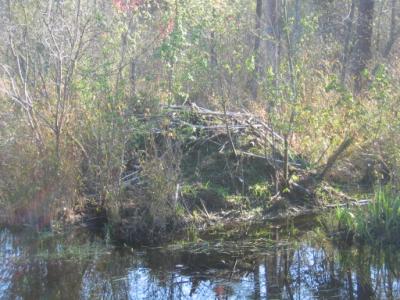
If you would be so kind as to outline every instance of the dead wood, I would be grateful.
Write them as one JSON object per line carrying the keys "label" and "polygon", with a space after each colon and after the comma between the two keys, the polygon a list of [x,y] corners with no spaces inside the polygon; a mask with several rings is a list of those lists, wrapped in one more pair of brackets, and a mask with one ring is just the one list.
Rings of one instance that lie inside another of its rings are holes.
{"label": "dead wood", "polygon": [[318,181],[321,182],[333,167],[336,162],[343,152],[345,152],[349,146],[353,143],[353,137],[346,137],[335,152],[329,157],[327,162],[321,173],[317,176]]}
{"label": "dead wood", "polygon": [[[193,103],[189,105],[176,105],[162,106],[157,115],[143,116],[138,115],[139,120],[142,116],[144,122],[151,122],[153,134],[160,135],[170,130],[189,128],[193,130],[193,135],[182,146],[188,151],[208,144],[217,146],[216,153],[221,154],[233,154],[232,159],[238,160],[242,157],[256,158],[265,161],[265,165],[271,166],[280,174],[284,174],[287,167],[288,178],[276,178],[282,181],[280,192],[289,199],[296,200],[315,199],[315,190],[331,170],[340,157],[353,142],[353,137],[346,137],[334,153],[329,157],[321,172],[317,173],[316,170],[306,170],[302,165],[291,158],[296,157],[296,153],[286,153],[285,150],[289,148],[285,143],[285,139],[277,130],[266,124],[262,118],[247,111],[217,111],[201,107]],[[131,186],[141,183],[139,171],[127,172],[121,180],[123,186]],[[291,174],[296,174],[301,180],[294,182],[290,179]],[[169,122],[164,122],[165,118]]]}

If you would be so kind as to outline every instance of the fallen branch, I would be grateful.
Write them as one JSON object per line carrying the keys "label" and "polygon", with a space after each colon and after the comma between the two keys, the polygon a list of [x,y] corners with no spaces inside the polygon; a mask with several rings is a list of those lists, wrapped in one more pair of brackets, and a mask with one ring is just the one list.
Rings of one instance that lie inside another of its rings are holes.
{"label": "fallen branch", "polygon": [[329,157],[328,161],[323,170],[317,177],[317,181],[321,182],[333,167],[336,162],[342,153],[346,151],[346,150],[353,142],[353,137],[347,137],[349,138],[345,138],[345,139],[334,153]]}

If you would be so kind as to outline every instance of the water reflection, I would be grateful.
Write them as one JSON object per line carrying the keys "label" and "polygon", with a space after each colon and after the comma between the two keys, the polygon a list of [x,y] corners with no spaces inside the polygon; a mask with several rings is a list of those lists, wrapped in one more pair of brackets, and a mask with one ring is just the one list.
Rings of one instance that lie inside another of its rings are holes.
{"label": "water reflection", "polygon": [[263,238],[220,242],[200,243],[186,247],[170,247],[137,250],[113,248],[104,244],[100,239],[82,232],[77,232],[61,238],[47,237],[39,237],[31,233],[21,232],[12,232],[4,228],[0,233],[0,299],[248,299],[371,299],[400,299],[399,251],[380,251],[367,248],[341,248],[325,241],[316,239],[305,233],[296,242],[280,242],[275,246]]}

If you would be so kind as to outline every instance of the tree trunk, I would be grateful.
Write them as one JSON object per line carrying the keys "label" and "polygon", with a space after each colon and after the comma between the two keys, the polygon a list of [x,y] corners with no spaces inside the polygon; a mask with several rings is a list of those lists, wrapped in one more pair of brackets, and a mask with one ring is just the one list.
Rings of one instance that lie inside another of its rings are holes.
{"label": "tree trunk", "polygon": [[254,55],[254,72],[251,85],[251,91],[253,99],[257,99],[258,89],[258,81],[260,77],[261,71],[261,60],[260,53],[259,48],[260,50],[261,32],[261,27],[262,5],[262,0],[257,0],[256,7],[256,19],[255,32]]}
{"label": "tree trunk", "polygon": [[137,83],[136,85],[137,79],[137,66],[136,59],[132,58],[130,62],[130,95],[132,99],[136,96],[137,90]]}
{"label": "tree trunk", "polygon": [[215,48],[215,33],[213,30],[210,34],[210,64],[212,69],[215,69],[217,65],[217,56]]}
{"label": "tree trunk", "polygon": [[347,150],[352,143],[353,143],[354,139],[353,137],[346,137],[337,149],[329,158],[324,168],[318,177],[318,182],[322,181],[332,168],[342,153]]}
{"label": "tree trunk", "polygon": [[356,0],[352,0],[351,5],[349,16],[346,19],[346,35],[344,43],[343,56],[342,61],[341,80],[341,84],[344,85],[346,78],[347,66],[351,52],[350,49],[350,43],[352,36],[354,19]]}
{"label": "tree trunk", "polygon": [[296,0],[295,3],[295,22],[293,30],[293,44],[296,45],[297,45],[300,40],[300,39],[302,32],[301,15],[302,17],[301,10],[301,2],[300,0]]}
{"label": "tree trunk", "polygon": [[358,9],[359,12],[357,30],[357,41],[355,54],[354,61],[354,77],[355,83],[354,90],[356,94],[362,90],[363,86],[363,73],[367,68],[368,63],[372,56],[371,50],[372,40],[373,25],[374,13],[374,0],[359,0],[359,4]]}
{"label": "tree trunk", "polygon": [[391,3],[391,21],[389,39],[385,47],[383,55],[384,57],[388,57],[393,46],[396,40],[400,33],[400,31],[396,30],[397,26],[396,18],[397,10],[397,0],[392,0]]}
{"label": "tree trunk", "polygon": [[277,73],[278,57],[278,41],[279,37],[278,14],[278,5],[277,0],[267,0],[266,11],[265,10],[266,18],[266,33],[267,37],[266,41],[267,57],[268,62],[271,66],[275,75]]}

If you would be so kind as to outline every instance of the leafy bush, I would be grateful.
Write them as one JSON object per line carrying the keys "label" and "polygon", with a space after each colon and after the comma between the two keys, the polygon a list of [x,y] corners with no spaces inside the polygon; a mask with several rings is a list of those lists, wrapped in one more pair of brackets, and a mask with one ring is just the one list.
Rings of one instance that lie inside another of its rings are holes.
{"label": "leafy bush", "polygon": [[181,152],[179,143],[175,143],[167,137],[162,148],[157,147],[154,140],[147,150],[148,155],[140,162],[141,171],[140,183],[135,185],[132,190],[115,195],[106,205],[108,220],[114,227],[115,238],[134,243],[153,243],[161,241],[167,237],[168,233],[174,232],[176,228],[182,221],[182,215],[179,210],[181,209],[178,202],[178,186],[180,171]]}
{"label": "leafy bush", "polygon": [[266,203],[270,198],[271,196],[271,189],[268,183],[267,182],[265,183],[258,183],[253,185],[249,187],[250,195],[255,204],[259,205],[261,204],[265,209]]}

